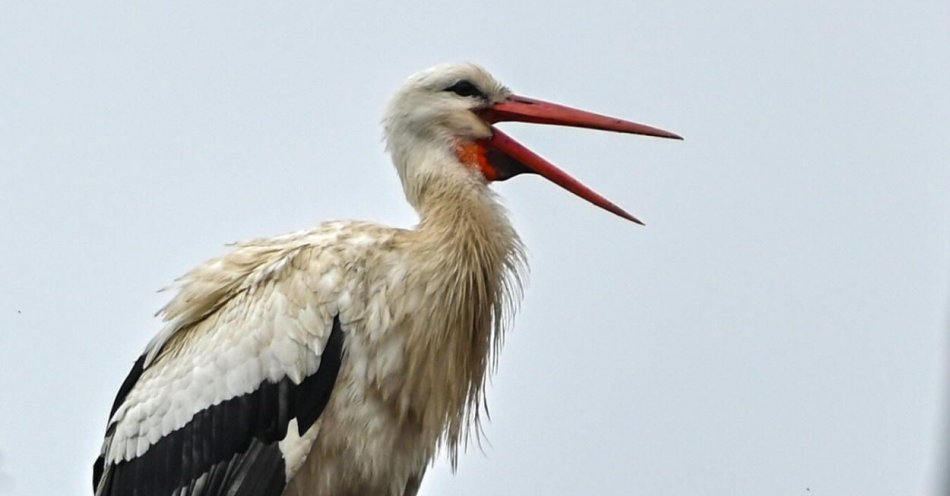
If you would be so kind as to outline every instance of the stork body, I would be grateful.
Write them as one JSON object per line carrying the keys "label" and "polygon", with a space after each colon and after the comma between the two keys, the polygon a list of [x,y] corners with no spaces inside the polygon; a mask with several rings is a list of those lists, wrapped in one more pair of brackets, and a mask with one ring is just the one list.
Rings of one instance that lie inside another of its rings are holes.
{"label": "stork body", "polygon": [[408,199],[421,216],[416,229],[399,229],[363,222],[330,222],[308,231],[238,244],[233,250],[196,268],[177,281],[178,293],[161,312],[167,325],[148,345],[119,391],[109,419],[102,453],[94,468],[95,495],[276,496],[414,495],[426,468],[441,446],[454,458],[469,437],[483,407],[483,386],[520,289],[524,260],[521,242],[489,185],[521,172],[538,172],[607,209],[620,209],[593,193],[553,177],[546,162],[498,139],[508,138],[489,124],[506,118],[513,95],[481,68],[463,63],[438,67],[414,76],[393,99],[385,120],[388,145]]}

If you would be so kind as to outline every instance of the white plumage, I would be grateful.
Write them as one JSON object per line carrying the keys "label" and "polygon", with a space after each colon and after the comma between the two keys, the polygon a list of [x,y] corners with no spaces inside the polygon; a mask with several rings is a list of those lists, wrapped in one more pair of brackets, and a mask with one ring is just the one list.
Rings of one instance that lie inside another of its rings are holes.
{"label": "white plumage", "polygon": [[[392,100],[385,121],[387,143],[408,198],[421,217],[417,229],[397,229],[364,222],[330,222],[308,231],[246,242],[192,270],[176,282],[177,294],[160,312],[166,326],[149,344],[118,393],[108,424],[102,452],[93,472],[96,495],[414,495],[426,468],[442,446],[453,459],[472,433],[483,407],[485,379],[520,292],[524,261],[521,242],[488,184],[525,172],[539,173],[590,201],[628,218],[633,218],[541,159],[511,144],[491,123],[503,120],[526,120],[676,137],[653,128],[605,118],[515,96],[480,67],[453,63],[414,75]],[[553,113],[542,118],[530,113],[548,108]]]}

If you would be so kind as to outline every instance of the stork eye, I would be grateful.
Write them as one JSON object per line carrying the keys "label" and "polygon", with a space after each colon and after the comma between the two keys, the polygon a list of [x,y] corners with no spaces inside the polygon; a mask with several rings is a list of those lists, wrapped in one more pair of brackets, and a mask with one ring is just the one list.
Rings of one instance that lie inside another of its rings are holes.
{"label": "stork eye", "polygon": [[462,80],[443,90],[452,92],[460,96],[465,97],[476,96],[482,98],[484,97],[483,93],[472,83],[467,80]]}

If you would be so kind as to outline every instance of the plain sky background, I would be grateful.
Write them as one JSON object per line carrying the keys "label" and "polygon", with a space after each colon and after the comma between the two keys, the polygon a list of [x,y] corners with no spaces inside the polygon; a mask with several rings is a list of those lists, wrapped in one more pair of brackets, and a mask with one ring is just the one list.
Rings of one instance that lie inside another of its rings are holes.
{"label": "plain sky background", "polygon": [[932,491],[940,471],[942,375],[946,374],[950,249],[950,1],[610,2],[544,1],[516,2],[92,2],[31,0],[0,3],[0,495],[20,496],[86,495],[109,406],[126,371],[159,325],[151,316],[169,295],[154,293],[195,264],[222,251],[225,242],[295,230],[333,218],[364,218],[407,227],[415,222],[381,143],[379,120],[388,97],[409,74],[441,61],[480,62],[517,92],[661,126],[688,138],[677,142],[543,126],[505,125],[511,134],[645,220],[645,229],[604,213],[534,176],[497,185],[530,251],[531,281],[489,394],[492,417],[483,451],[468,450],[455,477],[441,460],[426,478],[422,495],[688,495],[900,495]]}

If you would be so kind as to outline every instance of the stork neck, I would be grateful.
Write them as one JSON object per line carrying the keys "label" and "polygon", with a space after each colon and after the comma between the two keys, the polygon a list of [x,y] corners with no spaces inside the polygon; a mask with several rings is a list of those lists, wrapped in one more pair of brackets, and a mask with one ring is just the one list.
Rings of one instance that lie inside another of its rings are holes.
{"label": "stork neck", "polygon": [[421,189],[417,206],[421,219],[419,227],[420,231],[437,235],[443,243],[452,241],[488,243],[513,236],[514,232],[504,209],[479,172],[463,168],[460,164],[449,165],[460,169],[460,175],[434,177]]}
{"label": "stork neck", "polygon": [[456,153],[455,139],[449,136],[428,136],[424,139],[416,136],[399,136],[389,138],[389,146],[408,201],[420,215],[421,222],[419,227],[421,231],[446,231],[458,237],[460,229],[499,227],[508,232],[511,228],[505,213],[481,172],[461,163]]}
{"label": "stork neck", "polygon": [[475,426],[483,407],[485,378],[501,339],[505,321],[519,295],[524,256],[520,240],[508,220],[504,210],[480,173],[459,163],[442,162],[430,167],[424,181],[408,184],[407,194],[422,218],[418,228],[406,233],[414,242],[410,255],[413,269],[405,285],[424,289],[425,298],[415,298],[411,316],[406,320],[415,324],[409,329],[406,364],[413,364],[407,368],[399,397],[405,399],[409,414],[420,420],[423,431],[432,444],[441,438],[454,460],[461,442]]}

